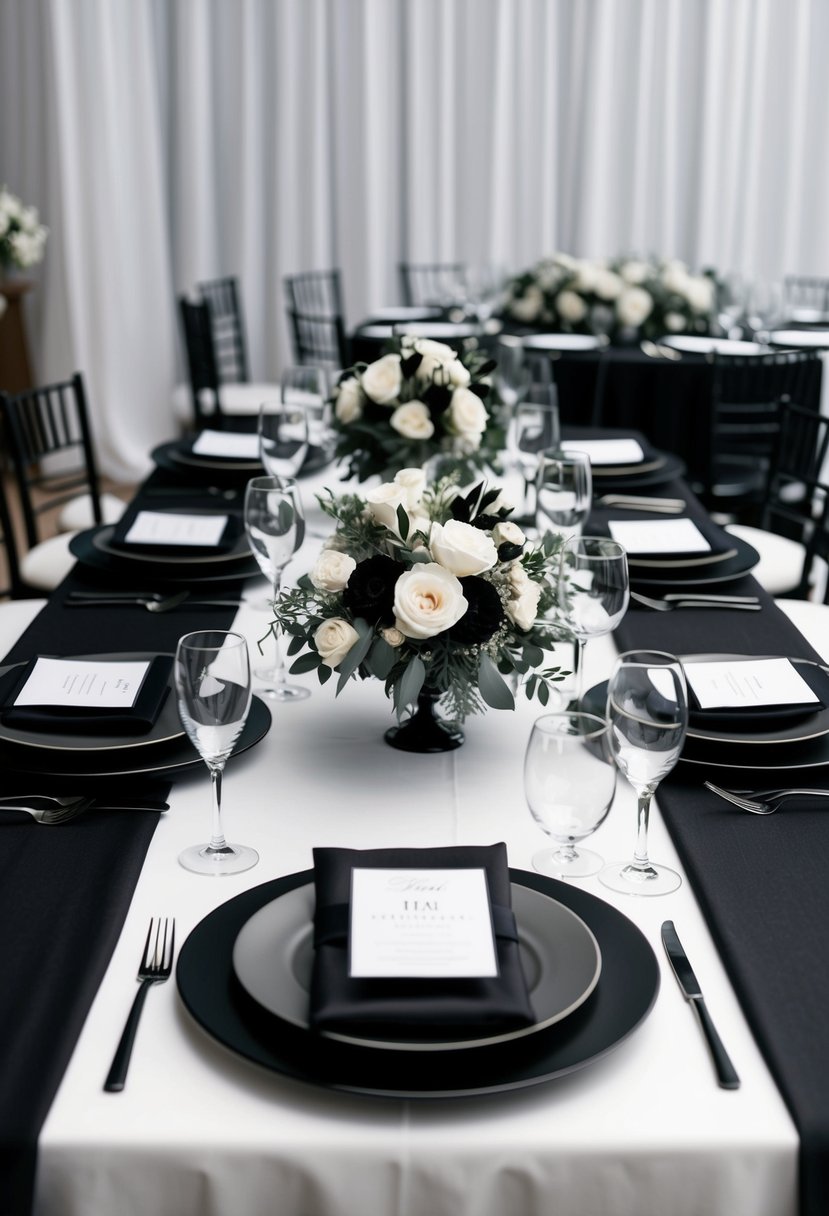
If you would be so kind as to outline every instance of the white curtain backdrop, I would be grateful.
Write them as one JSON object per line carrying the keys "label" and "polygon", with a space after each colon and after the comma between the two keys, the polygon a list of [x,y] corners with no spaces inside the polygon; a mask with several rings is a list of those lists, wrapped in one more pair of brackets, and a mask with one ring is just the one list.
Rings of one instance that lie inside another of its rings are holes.
{"label": "white curtain backdrop", "polygon": [[183,375],[175,300],[201,279],[237,274],[243,291],[254,380],[273,379],[290,359],[281,283],[287,272],[340,266],[348,325],[378,305],[397,302],[399,260],[496,261],[516,270],[557,249],[580,255],[653,253],[767,280],[792,272],[829,275],[829,72],[829,4],[824,0],[127,0],[0,0],[0,179],[39,210],[52,231],[30,307],[31,333],[38,378],[45,381],[81,369],[87,377],[102,464],[111,475],[133,477],[146,471],[148,449],[172,435],[171,387]]}

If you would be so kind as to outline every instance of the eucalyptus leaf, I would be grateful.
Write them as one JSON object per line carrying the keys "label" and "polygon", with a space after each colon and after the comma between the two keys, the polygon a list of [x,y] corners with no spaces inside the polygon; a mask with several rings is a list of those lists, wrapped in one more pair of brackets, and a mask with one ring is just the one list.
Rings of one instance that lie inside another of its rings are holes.
{"label": "eucalyptus leaf", "polygon": [[372,642],[373,633],[366,621],[358,620],[353,624],[359,635],[359,639],[352,647],[338,666],[339,678],[337,689],[337,695],[341,692],[345,684],[366,657]]}
{"label": "eucalyptus leaf", "polygon": [[484,652],[480,654],[479,669],[479,690],[484,701],[494,709],[514,709],[515,703],[513,695],[490,656]]}
{"label": "eucalyptus leaf", "polygon": [[377,679],[384,680],[390,672],[396,660],[396,650],[392,647],[382,638],[378,637],[372,646],[367,661],[367,665],[372,673]]}
{"label": "eucalyptus leaf", "polygon": [[415,656],[410,661],[396,687],[396,703],[399,715],[409,705],[414,705],[424,685],[426,674],[426,666],[419,657]]}
{"label": "eucalyptus leaf", "polygon": [[396,513],[400,538],[405,541],[408,537],[410,525],[409,517],[405,509],[402,504],[398,504]]}
{"label": "eucalyptus leaf", "polygon": [[301,674],[309,672],[318,668],[322,660],[320,655],[317,652],[313,651],[299,657],[290,667],[289,671],[293,674]]}

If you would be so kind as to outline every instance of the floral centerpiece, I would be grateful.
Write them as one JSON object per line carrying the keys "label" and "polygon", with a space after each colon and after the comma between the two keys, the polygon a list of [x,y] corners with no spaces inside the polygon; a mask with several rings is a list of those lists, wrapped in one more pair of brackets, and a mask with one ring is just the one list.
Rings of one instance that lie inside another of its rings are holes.
{"label": "floral centerpiece", "polygon": [[[433,718],[434,702],[440,697],[450,715],[459,721],[488,707],[513,709],[515,699],[505,676],[525,677],[525,694],[547,704],[552,683],[564,677],[560,667],[544,668],[544,647],[567,634],[555,617],[555,581],[561,539],[550,535],[533,547],[528,544],[500,490],[481,483],[463,492],[452,477],[427,486],[423,470],[409,467],[366,495],[348,494],[338,499],[329,491],[318,500],[337,526],[311,571],[276,601],[277,622],[291,637],[287,653],[298,656],[290,668],[293,673],[316,671],[322,684],[338,672],[337,694],[352,677],[383,679],[399,719],[409,707],[418,706],[418,715],[386,735],[388,741],[407,750],[445,750],[463,740],[460,735]],[[432,745],[421,746],[425,733]]]}
{"label": "floral centerpiece", "polygon": [[48,229],[39,223],[37,209],[24,204],[4,186],[0,190],[0,269],[7,271],[11,269],[27,269],[42,261]]}
{"label": "floral centerpiece", "polygon": [[711,271],[693,275],[681,260],[659,261],[630,258],[610,260],[585,260],[557,253],[510,281],[504,312],[511,318],[523,324],[548,327],[564,332],[606,335],[612,340],[621,338],[650,339],[670,334],[709,334],[716,313],[717,279]]}
{"label": "floral centerpiece", "polygon": [[334,424],[339,433],[337,456],[348,461],[348,474],[362,481],[375,473],[387,478],[403,468],[424,464],[434,457],[444,457],[473,468],[495,461],[505,439],[493,404],[489,377],[496,364],[477,349],[458,354],[452,347],[436,341],[405,336],[394,341],[392,350],[371,364],[359,363],[342,373],[333,395]]}

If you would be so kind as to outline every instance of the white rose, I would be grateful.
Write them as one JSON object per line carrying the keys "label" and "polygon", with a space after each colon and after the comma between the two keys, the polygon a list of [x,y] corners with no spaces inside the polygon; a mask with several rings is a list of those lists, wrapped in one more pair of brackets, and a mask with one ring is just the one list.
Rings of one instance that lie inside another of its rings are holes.
{"label": "white rose", "polygon": [[616,299],[622,290],[624,285],[622,279],[614,272],[606,269],[602,269],[596,274],[595,292],[602,300],[612,300]]}
{"label": "white rose", "polygon": [[468,388],[456,388],[452,395],[450,406],[446,414],[446,429],[452,434],[463,437],[480,436],[485,430],[489,416],[480,398]]}
{"label": "white rose", "polygon": [[339,665],[359,639],[359,635],[350,623],[342,618],[331,618],[326,620],[318,627],[313,636],[314,643],[323,663],[333,669]]}
{"label": "white rose", "polygon": [[338,387],[335,405],[335,416],[341,423],[348,425],[361,417],[363,410],[363,394],[359,382],[354,376],[342,382]]}
{"label": "white rose", "polygon": [[544,299],[541,289],[536,284],[531,284],[525,291],[522,296],[511,299],[509,306],[509,310],[512,316],[520,322],[529,324],[537,319],[543,307]]}
{"label": "white rose", "polygon": [[510,566],[509,573],[509,581],[511,589],[511,595],[515,597],[519,596],[527,589],[531,581],[521,561]]}
{"label": "white rose", "polygon": [[416,379],[423,383],[435,383],[456,386],[467,386],[471,379],[471,375],[460,359],[456,351],[446,344],[427,339],[418,339],[413,342],[412,348],[421,355],[421,361],[415,373]]}
{"label": "white rose", "polygon": [[361,383],[363,390],[370,399],[378,404],[388,404],[392,402],[398,397],[402,382],[401,359],[399,354],[388,354],[368,366],[362,374]]}
{"label": "white rose", "polygon": [[366,509],[371,517],[378,523],[398,535],[397,512],[398,505],[407,510],[407,497],[405,487],[391,483],[384,483],[365,494]]}
{"label": "white rose", "polygon": [[456,520],[450,520],[444,525],[433,523],[429,537],[429,547],[431,555],[443,567],[459,577],[481,574],[495,565],[497,561],[497,550],[492,538],[488,533],[469,524]]}
{"label": "white rose", "polygon": [[631,286],[624,289],[617,299],[616,304],[616,310],[618,318],[623,325],[637,327],[642,324],[652,311],[653,305],[653,300],[649,292],[640,287]]}
{"label": "white rose", "polygon": [[597,279],[598,271],[597,267],[593,263],[586,261],[577,263],[574,287],[579,291],[584,292],[590,292],[594,290]]}
{"label": "white rose", "polygon": [[404,488],[406,492],[407,506],[412,511],[416,511],[420,504],[426,484],[426,474],[422,468],[416,467],[412,468],[405,468],[398,471],[394,478],[394,483]]}
{"label": "white rose", "polygon": [[559,265],[564,267],[569,270],[575,270],[579,264],[578,259],[568,254],[561,252],[557,252],[554,256],[553,261]]}
{"label": "white rose", "polygon": [[648,264],[639,260],[633,259],[628,261],[621,267],[620,272],[621,278],[627,283],[631,285],[640,285],[647,279],[650,272]]}
{"label": "white rose", "polygon": [[662,283],[667,290],[684,295],[687,290],[690,279],[686,266],[683,262],[674,260],[666,264],[662,271]]}
{"label": "white rose", "polygon": [[686,328],[686,319],[682,314],[672,311],[666,313],[664,318],[666,329],[672,332],[680,332]]}
{"label": "white rose", "polygon": [[577,323],[585,318],[587,310],[584,300],[574,291],[567,289],[557,295],[555,302],[558,312],[564,321],[571,323]]}
{"label": "white rose", "polygon": [[704,277],[688,277],[685,287],[685,295],[693,311],[699,314],[704,314],[713,310],[714,302],[713,282],[708,278]]}
{"label": "white rose", "polygon": [[435,430],[428,407],[422,402],[417,400],[412,400],[396,408],[390,419],[390,426],[405,438],[416,440],[425,440],[431,438]]}
{"label": "white rose", "polygon": [[324,549],[320,554],[309,575],[311,583],[318,590],[333,592],[341,591],[346,585],[351,574],[356,567],[356,559],[345,553],[330,549]]}
{"label": "white rose", "polygon": [[429,638],[451,628],[467,611],[468,603],[463,594],[462,586],[456,577],[442,566],[435,563],[420,563],[400,576],[395,586],[394,599],[395,625],[405,636],[417,639]]}
{"label": "white rose", "polygon": [[527,584],[520,594],[510,599],[505,606],[505,612],[508,617],[519,628],[523,630],[529,630],[536,620],[541,592],[541,586],[528,578]]}
{"label": "white rose", "polygon": [[525,535],[519,526],[511,521],[506,521],[496,524],[492,531],[492,538],[496,548],[500,548],[502,544],[506,543],[523,546],[525,542]]}
{"label": "white rose", "polygon": [[405,641],[405,635],[398,629],[394,627],[387,627],[380,630],[381,637],[393,648],[399,648]]}

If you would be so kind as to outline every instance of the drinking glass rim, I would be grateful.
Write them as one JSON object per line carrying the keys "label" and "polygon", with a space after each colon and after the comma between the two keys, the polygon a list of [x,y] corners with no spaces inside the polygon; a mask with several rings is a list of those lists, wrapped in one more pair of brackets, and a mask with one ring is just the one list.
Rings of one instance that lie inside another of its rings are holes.
{"label": "drinking glass rim", "polygon": [[[610,724],[607,719],[601,717],[597,714],[588,711],[578,710],[561,710],[544,714],[535,720],[532,730],[538,727],[549,737],[578,738],[589,740],[597,739],[603,734],[607,734],[610,729]],[[548,731],[545,724],[553,720],[562,720],[564,719],[575,720],[589,719],[597,723],[597,728],[586,732],[573,735],[563,735],[556,732]]]}
{"label": "drinking glass rim", "polygon": [[[184,648],[193,651],[222,650],[225,646],[228,639],[232,639],[232,647],[241,644],[247,648],[247,638],[235,631],[228,631],[203,629],[193,631],[181,636],[177,643],[177,650]],[[223,642],[197,644],[194,639],[207,637],[212,635]]]}
{"label": "drinking glass rim", "polygon": [[296,478],[291,476],[286,476],[263,474],[249,479],[246,490],[268,490],[272,492],[282,491],[287,492],[292,491],[298,488],[298,482]]}
{"label": "drinking glass rim", "polygon": [[[595,554],[580,551],[579,556],[589,561],[598,561],[621,556],[627,556],[627,551],[623,545],[609,537],[591,534],[578,536],[573,535],[566,537],[562,545],[561,552],[563,558],[566,553],[575,553],[574,548],[568,548],[569,544],[579,545],[586,541],[601,541],[603,545],[615,548],[618,552]],[[627,653],[638,653],[632,651]]]}

